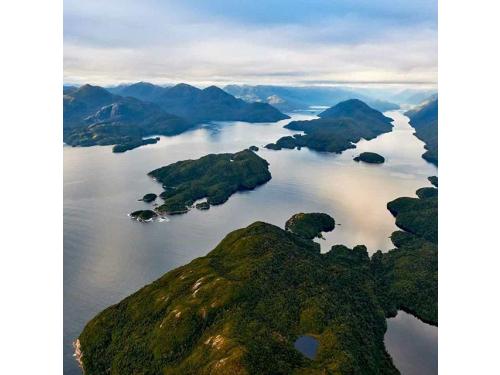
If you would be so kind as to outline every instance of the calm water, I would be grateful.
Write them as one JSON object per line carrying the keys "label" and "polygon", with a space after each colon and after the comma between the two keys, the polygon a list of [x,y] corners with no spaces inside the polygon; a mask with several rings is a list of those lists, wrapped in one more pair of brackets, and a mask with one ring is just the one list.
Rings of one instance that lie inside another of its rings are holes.
{"label": "calm water", "polygon": [[400,310],[395,318],[388,319],[387,324],[388,328],[384,339],[386,347],[393,358],[394,363],[403,375],[427,375],[438,374],[438,328],[424,323],[411,315]]}
{"label": "calm water", "polygon": [[[364,243],[371,253],[378,249],[387,250],[391,248],[390,235],[396,229],[394,219],[386,209],[386,202],[401,196],[413,196],[417,188],[430,185],[426,178],[437,173],[436,168],[419,157],[424,152],[423,143],[413,136],[406,117],[398,112],[388,112],[388,116],[394,118],[395,130],[372,141],[360,141],[356,149],[347,151],[340,155],[319,153],[307,149],[274,151],[260,148],[258,154],[270,162],[272,180],[253,191],[235,194],[224,204],[205,211],[192,210],[188,214],[172,217],[169,221],[143,224],[130,220],[126,214],[150,205],[136,200],[149,192],[160,193],[162,188],[145,174],[151,170],[179,160],[200,157],[208,153],[235,152],[253,145],[262,146],[283,136],[296,133],[282,127],[291,120],[268,124],[251,124],[240,122],[222,123],[194,130],[175,137],[161,137],[161,142],[120,154],[113,154],[110,147],[64,148],[64,374],[80,374],[72,356],[72,342],[80,333],[86,322],[107,306],[115,303],[168,271],[208,252],[229,232],[259,220],[282,226],[291,215],[298,212],[324,212],[333,216],[339,225],[320,242],[324,252],[333,244],[355,245]],[[352,158],[361,151],[373,151],[382,154],[388,160],[384,165],[369,165],[353,162]],[[293,114],[293,120],[315,118],[311,112]]]}
{"label": "calm water", "polygon": [[305,356],[310,359],[314,359],[316,356],[319,343],[317,339],[311,336],[303,335],[305,336],[301,336],[294,342],[294,347]]}

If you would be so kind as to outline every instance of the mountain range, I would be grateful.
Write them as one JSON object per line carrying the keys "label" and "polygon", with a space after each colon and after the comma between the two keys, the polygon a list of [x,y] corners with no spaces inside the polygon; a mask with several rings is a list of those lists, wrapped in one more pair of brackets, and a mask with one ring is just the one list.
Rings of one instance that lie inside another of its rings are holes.
{"label": "mountain range", "polygon": [[84,85],[80,87],[63,86],[63,138],[65,143],[73,146],[116,145],[114,152],[123,152],[142,145],[156,142],[157,138],[144,139],[144,137],[155,135],[173,135],[181,133],[202,122],[213,121],[275,122],[289,117],[267,103],[248,103],[229,94],[217,87],[212,86],[202,90],[186,84],[181,84],[171,87],[162,87],[143,82],[131,85],[122,86],[109,90],[98,86]]}
{"label": "mountain range", "polygon": [[140,82],[130,85],[121,86],[108,90],[119,95],[133,97],[137,99],[149,101],[157,104],[165,111],[185,118],[195,122],[216,121],[272,122],[290,118],[267,103],[255,102],[250,103],[238,98],[215,86],[211,86],[204,89],[200,89],[187,84],[181,83],[171,87],[163,87],[144,82]]}
{"label": "mountain range", "polygon": [[394,110],[399,109],[399,105],[393,102],[373,97],[362,93],[361,90],[356,90],[345,87],[304,87],[282,86],[258,85],[254,86],[246,85],[226,85],[223,90],[235,96],[251,102],[263,102],[268,103],[283,111],[291,111],[301,109],[306,109],[311,106],[332,106],[346,100],[355,98],[362,100],[372,107],[380,111]]}

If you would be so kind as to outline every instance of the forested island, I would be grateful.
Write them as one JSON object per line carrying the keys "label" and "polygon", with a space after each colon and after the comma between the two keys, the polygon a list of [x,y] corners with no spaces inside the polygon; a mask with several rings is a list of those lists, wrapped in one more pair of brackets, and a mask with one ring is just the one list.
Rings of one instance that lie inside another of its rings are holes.
{"label": "forested island", "polygon": [[[248,103],[229,94],[214,86],[201,90],[192,86],[181,84],[167,88],[142,83],[124,87],[113,93],[99,86],[85,85],[78,87],[65,88],[63,98],[63,139],[66,144],[73,146],[114,145],[113,152],[124,152],[141,146],[158,142],[159,138],[150,136],[162,135],[170,136],[179,134],[204,121],[226,121],[271,122],[290,118],[268,104],[262,103]],[[159,96],[147,95],[148,89]]]}
{"label": "forested island", "polygon": [[306,239],[313,239],[317,237],[322,237],[321,232],[329,232],[335,229],[335,219],[324,213],[299,213],[294,215],[285,222],[285,229],[297,235]]}
{"label": "forested island", "polygon": [[354,143],[359,142],[362,138],[369,140],[374,138],[384,133],[392,131],[392,119],[385,116],[380,112],[370,107],[362,101],[355,99],[350,99],[334,106],[319,114],[319,119],[304,121],[291,121],[285,128],[304,132],[306,134],[297,134],[280,138],[276,143],[269,144],[264,147],[275,150],[300,148],[307,147],[313,150],[320,151],[338,153],[355,147]]}
{"label": "forested island", "polygon": [[375,164],[381,164],[385,162],[385,158],[382,156],[376,153],[372,152],[363,152],[357,156],[353,158],[354,161],[359,162],[361,161],[366,163]]}
{"label": "forested island", "polygon": [[164,167],[159,168],[147,174],[160,182],[165,190],[159,196],[165,201],[156,209],[160,214],[175,214],[186,213],[193,204],[198,200],[206,198],[206,202],[198,206],[199,209],[208,209],[210,205],[218,205],[226,202],[230,196],[238,191],[251,190],[271,179],[268,162],[257,155],[252,151],[248,149],[236,153],[210,154],[199,159],[179,161]]}
{"label": "forested island", "polygon": [[[228,234],[217,247],[208,254],[170,272],[117,304],[106,309],[88,323],[78,339],[79,357],[86,375],[110,373],[123,374],[207,374],[211,373],[242,374],[334,373],[345,374],[399,374],[384,346],[386,319],[402,309],[433,325],[437,323],[437,193],[426,192],[417,198],[400,198],[387,204],[401,230],[391,236],[396,248],[386,253],[378,252],[370,258],[364,245],[350,249],[341,245],[333,246],[327,254],[321,254],[319,244],[271,224],[257,222]],[[308,334],[319,341],[319,349],[313,361],[294,349],[294,342],[299,336]]]}
{"label": "forested island", "polygon": [[422,156],[424,159],[437,166],[438,164],[438,98],[432,98],[416,109],[407,112],[404,114],[410,118],[410,123],[415,129],[415,136],[425,142],[426,151]]}

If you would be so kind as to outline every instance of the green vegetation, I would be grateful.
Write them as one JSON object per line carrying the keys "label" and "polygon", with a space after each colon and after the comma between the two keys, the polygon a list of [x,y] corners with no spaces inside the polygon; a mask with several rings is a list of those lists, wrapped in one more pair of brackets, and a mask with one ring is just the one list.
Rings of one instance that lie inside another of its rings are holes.
{"label": "green vegetation", "polygon": [[155,144],[160,140],[159,136],[154,138],[149,138],[132,141],[125,143],[118,144],[113,147],[112,152],[117,153],[122,153],[139,147],[145,145],[151,144]]}
{"label": "green vegetation", "polygon": [[382,156],[376,153],[372,152],[362,152],[362,153],[355,157],[353,160],[357,162],[362,161],[366,163],[377,164],[381,164],[385,162],[385,158]]}
{"label": "green vegetation", "polygon": [[335,220],[330,216],[324,213],[299,213],[293,215],[285,224],[285,229],[305,239],[311,239],[322,236],[321,232],[329,232],[335,229]]}
{"label": "green vegetation", "polygon": [[157,197],[157,195],[153,193],[148,193],[143,196],[141,200],[147,203],[153,202]]}
{"label": "green vegetation", "polygon": [[196,206],[195,207],[200,210],[208,210],[210,208],[210,204],[207,202],[203,202],[196,204]]}
{"label": "green vegetation", "polygon": [[405,115],[410,118],[410,123],[415,129],[415,136],[425,142],[425,147],[427,151],[422,155],[423,158],[433,164],[438,165],[438,100],[437,97],[426,102],[417,109],[406,112]]}
{"label": "green vegetation", "polygon": [[226,202],[230,196],[238,191],[251,190],[271,179],[271,175],[268,168],[268,162],[249,150],[244,150],[237,153],[210,154],[196,160],[190,160],[180,161],[152,171],[148,174],[162,183],[165,190],[160,196],[165,202],[157,208],[159,212],[168,214],[185,213],[197,200],[206,198],[209,205],[217,205]]}
{"label": "green vegetation", "polygon": [[388,208],[396,216],[396,224],[405,231],[397,231],[392,234],[391,239],[397,248],[384,254],[379,251],[372,258],[372,270],[377,282],[377,294],[388,315],[395,315],[398,309],[406,311],[426,322],[437,326],[438,320],[438,239],[437,234],[438,204],[437,188],[424,188],[417,191],[419,198],[399,198],[389,203]]}
{"label": "green vegetation", "polygon": [[272,122],[289,118],[289,117],[267,103],[255,102],[249,103],[237,98],[216,86],[212,86],[202,89],[187,84],[181,83],[171,87],[162,87],[143,82],[112,89],[116,94],[135,98],[156,104],[165,111],[197,123],[208,121],[235,121],[258,122]]}
{"label": "green vegetation", "polygon": [[259,149],[257,146],[253,145],[249,147],[249,150],[256,152],[260,150]]}
{"label": "green vegetation", "polygon": [[428,178],[429,182],[436,187],[438,187],[438,177],[436,176],[431,176],[429,177]]}
{"label": "green vegetation", "polygon": [[284,127],[288,129],[302,131],[306,134],[297,134],[280,138],[275,144],[269,144],[264,147],[269,149],[280,150],[283,148],[291,149],[305,147],[318,151],[339,153],[351,148],[355,148],[354,143],[358,142],[363,138],[369,140],[392,130],[392,120],[359,100],[353,99],[340,103],[320,114],[320,119],[305,121],[293,121]]}
{"label": "green vegetation", "polygon": [[157,215],[154,211],[150,210],[139,210],[131,213],[130,216],[131,217],[137,220],[142,222],[146,222],[151,220],[156,217],[157,217]]}
{"label": "green vegetation", "polygon": [[[370,259],[365,247],[359,246],[351,250],[337,245],[327,254],[320,254],[319,245],[270,224],[257,222],[245,228],[232,232],[208,255],[174,270],[115,305],[105,310],[88,323],[79,338],[83,354],[81,358],[86,375],[107,374],[277,374],[398,374],[384,348],[385,314],[375,294],[375,284],[370,272]],[[315,361],[305,357],[294,348],[295,339],[304,334],[312,335],[320,341]]]}
{"label": "green vegetation", "polygon": [[167,88],[142,83],[111,90],[117,93],[123,93],[124,96],[114,94],[101,87],[89,85],[85,85],[79,88],[71,87],[65,88],[63,99],[63,139],[66,144],[73,146],[115,145],[112,152],[121,153],[148,144],[156,143],[160,138],[143,138],[155,135],[171,136],[179,134],[194,127],[198,122],[215,120],[259,122],[278,121],[289,117],[266,103],[247,103],[214,86],[201,90],[191,86],[182,84]]}
{"label": "green vegetation", "polygon": [[64,110],[63,139],[66,144],[73,146],[116,145],[112,151],[117,153],[124,152],[148,144],[156,143],[158,138],[142,139],[152,135],[173,135],[181,133],[194,126],[194,124],[179,117],[165,112],[155,104],[141,101],[130,97],[124,97],[113,95],[101,87],[88,85],[84,85],[78,89],[71,91],[64,95]]}

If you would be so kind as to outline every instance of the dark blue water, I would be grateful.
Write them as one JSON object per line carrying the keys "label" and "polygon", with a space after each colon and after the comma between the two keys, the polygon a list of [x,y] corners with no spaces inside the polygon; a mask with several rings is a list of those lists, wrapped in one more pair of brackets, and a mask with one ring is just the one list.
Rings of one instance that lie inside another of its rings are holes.
{"label": "dark blue water", "polygon": [[[257,154],[269,161],[272,180],[253,191],[235,194],[223,205],[211,207],[208,211],[191,210],[188,214],[171,217],[169,221],[143,224],[130,220],[127,214],[150,205],[136,200],[146,193],[161,193],[161,186],[146,175],[148,171],[180,160],[198,158],[209,153],[236,152],[253,145],[261,147],[283,136],[295,133],[282,127],[291,120],[267,124],[251,124],[240,122],[224,123],[191,131],[175,137],[162,137],[160,142],[120,154],[113,154],[110,147],[64,148],[64,374],[81,374],[73,358],[72,342],[78,337],[86,322],[103,309],[117,302],[168,271],[210,251],[231,231],[261,220],[283,227],[286,220],[296,212],[324,212],[330,214],[340,225],[332,232],[325,234],[325,240],[319,240],[324,252],[334,244],[356,245],[365,244],[371,252],[392,248],[389,236],[396,228],[393,217],[386,209],[387,202],[401,196],[414,196],[415,189],[430,185],[426,177],[436,174],[436,168],[419,157],[424,152],[423,143],[414,137],[406,118],[398,112],[390,112],[396,124],[394,131],[371,141],[360,141],[356,149],[346,151],[340,155],[314,152],[307,149],[274,151],[261,148]],[[353,162],[353,156],[362,151],[375,151],[386,157],[387,162],[377,166]],[[311,113],[293,114],[293,120],[313,118]]]}
{"label": "dark blue water", "polygon": [[305,335],[300,337],[296,340],[294,344],[295,348],[305,356],[310,359],[315,359],[316,356],[319,343],[317,339],[311,336],[310,336]]}

